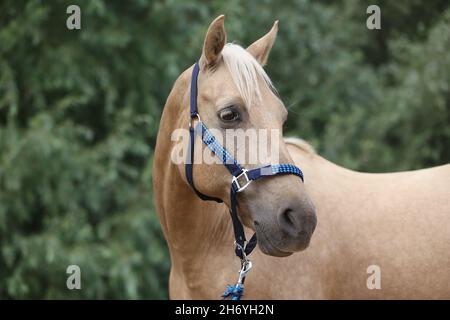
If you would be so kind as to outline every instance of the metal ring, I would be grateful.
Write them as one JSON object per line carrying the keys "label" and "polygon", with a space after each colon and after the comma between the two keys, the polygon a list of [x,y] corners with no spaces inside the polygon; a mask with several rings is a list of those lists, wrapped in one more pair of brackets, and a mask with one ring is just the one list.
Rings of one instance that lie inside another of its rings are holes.
{"label": "metal ring", "polygon": [[198,113],[193,116],[191,115],[189,122],[189,128],[192,128],[193,127],[192,124],[195,117],[197,118],[199,122],[202,122],[199,114]]}

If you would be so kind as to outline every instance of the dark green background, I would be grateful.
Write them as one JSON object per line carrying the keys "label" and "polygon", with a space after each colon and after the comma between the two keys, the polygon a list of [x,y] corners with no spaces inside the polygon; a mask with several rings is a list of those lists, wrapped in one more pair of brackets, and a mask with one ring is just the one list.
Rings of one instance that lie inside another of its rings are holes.
{"label": "dark green background", "polygon": [[[322,155],[339,164],[353,169],[380,172],[422,168],[450,162],[450,6],[448,1],[316,1],[304,0],[196,1],[78,1],[0,0],[0,298],[167,298],[168,254],[153,207],[151,176],[153,150],[161,112],[174,80],[199,57],[207,25],[219,14],[225,13],[228,38],[246,46],[267,32],[275,19],[280,19],[280,30],[267,69],[290,112],[286,134],[299,136],[309,141]],[[78,3],[82,12],[82,30],[70,32],[66,27],[66,7]],[[82,272],[82,291],[66,289],[66,267],[71,264],[80,265]],[[370,3],[381,6],[382,30],[368,30],[366,8]]]}

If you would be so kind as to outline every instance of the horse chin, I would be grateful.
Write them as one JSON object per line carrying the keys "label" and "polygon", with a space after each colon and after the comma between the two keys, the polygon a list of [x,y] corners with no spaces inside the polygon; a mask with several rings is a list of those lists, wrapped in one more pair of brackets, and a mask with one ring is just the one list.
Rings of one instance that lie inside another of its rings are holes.
{"label": "horse chin", "polygon": [[255,229],[258,241],[258,245],[261,251],[265,254],[270,256],[281,257],[286,257],[292,255],[293,253],[305,250],[309,245],[311,237],[310,234],[305,233],[301,233],[302,236],[296,241],[284,241],[280,239],[275,239],[270,237],[264,228],[259,224],[255,224]]}
{"label": "horse chin", "polygon": [[281,257],[285,257],[289,256],[293,254],[293,252],[284,251],[276,246],[272,244],[265,234],[262,232],[257,232],[258,244],[259,247],[261,251],[265,254],[270,256]]}
{"label": "horse chin", "polygon": [[293,252],[285,252],[278,249],[269,245],[270,246],[264,246],[266,245],[259,244],[261,251],[265,254],[270,256],[279,257],[287,257],[293,254]]}

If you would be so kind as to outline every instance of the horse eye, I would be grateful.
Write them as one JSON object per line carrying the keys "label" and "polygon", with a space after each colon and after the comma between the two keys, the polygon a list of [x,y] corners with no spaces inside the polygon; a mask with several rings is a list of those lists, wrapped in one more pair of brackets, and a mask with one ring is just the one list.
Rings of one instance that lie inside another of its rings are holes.
{"label": "horse eye", "polygon": [[239,113],[231,108],[227,108],[220,111],[219,114],[220,119],[225,122],[231,122],[235,121],[239,119]]}

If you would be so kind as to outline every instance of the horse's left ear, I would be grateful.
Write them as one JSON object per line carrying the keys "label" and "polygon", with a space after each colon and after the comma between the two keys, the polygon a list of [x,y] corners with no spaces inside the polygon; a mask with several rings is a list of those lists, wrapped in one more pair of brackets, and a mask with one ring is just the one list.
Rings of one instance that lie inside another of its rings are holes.
{"label": "horse's left ear", "polygon": [[268,33],[252,44],[247,48],[247,51],[252,54],[257,61],[263,66],[266,64],[272,47],[276,39],[277,34],[278,30],[278,19],[274,24],[272,28]]}

